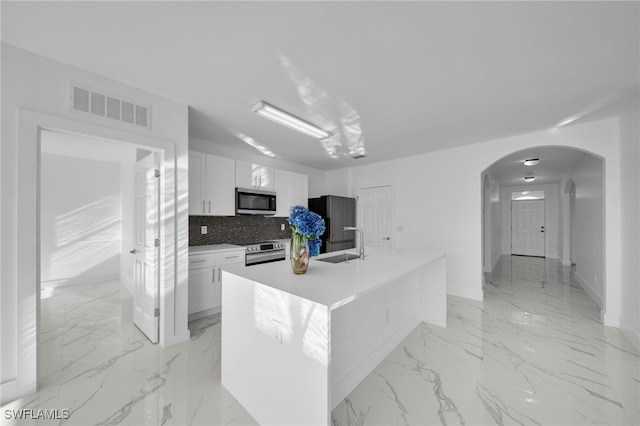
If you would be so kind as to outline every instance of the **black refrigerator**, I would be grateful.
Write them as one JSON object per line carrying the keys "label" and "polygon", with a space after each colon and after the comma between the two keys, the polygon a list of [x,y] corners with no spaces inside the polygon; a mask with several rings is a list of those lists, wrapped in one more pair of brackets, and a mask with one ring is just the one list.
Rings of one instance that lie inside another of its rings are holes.
{"label": "black refrigerator", "polygon": [[356,247],[355,237],[355,231],[344,231],[343,227],[347,226],[356,227],[356,202],[355,198],[327,195],[316,198],[311,198],[307,201],[309,210],[318,214],[325,220],[326,228],[325,233],[321,236],[322,244],[320,249],[320,253],[324,253],[348,249]]}

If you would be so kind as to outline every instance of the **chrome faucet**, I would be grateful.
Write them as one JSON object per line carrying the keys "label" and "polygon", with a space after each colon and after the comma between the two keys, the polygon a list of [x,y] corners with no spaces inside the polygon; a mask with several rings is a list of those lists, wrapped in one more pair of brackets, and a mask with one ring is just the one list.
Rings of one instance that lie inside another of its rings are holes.
{"label": "chrome faucet", "polygon": [[344,229],[342,230],[349,231],[359,231],[360,237],[360,246],[358,250],[358,254],[360,259],[364,260],[365,258],[364,238],[364,234],[362,229],[358,227],[353,227],[347,226],[342,228]]}

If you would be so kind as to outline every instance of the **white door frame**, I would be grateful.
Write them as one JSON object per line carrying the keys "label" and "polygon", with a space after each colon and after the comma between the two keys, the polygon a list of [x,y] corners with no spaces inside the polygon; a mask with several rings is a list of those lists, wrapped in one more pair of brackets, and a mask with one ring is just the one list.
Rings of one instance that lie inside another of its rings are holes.
{"label": "white door frame", "polygon": [[16,343],[17,361],[17,394],[27,394],[36,392],[39,384],[40,288],[40,184],[40,136],[41,130],[75,134],[87,137],[120,142],[143,147],[165,154],[161,157],[161,206],[160,301],[161,316],[160,327],[160,342],[163,346],[166,339],[170,340],[174,333],[175,315],[175,302],[176,224],[175,203],[176,182],[175,174],[166,170],[176,162],[175,144],[169,141],[87,123],[25,110],[18,110],[17,182],[17,227],[16,268],[18,285],[16,297],[17,307],[17,326],[18,334]]}
{"label": "white door frame", "polygon": [[574,236],[573,232],[575,213],[575,183],[570,178],[566,183],[562,191],[562,210],[563,236],[563,243],[562,264],[565,266],[570,266],[573,262],[573,248]]}

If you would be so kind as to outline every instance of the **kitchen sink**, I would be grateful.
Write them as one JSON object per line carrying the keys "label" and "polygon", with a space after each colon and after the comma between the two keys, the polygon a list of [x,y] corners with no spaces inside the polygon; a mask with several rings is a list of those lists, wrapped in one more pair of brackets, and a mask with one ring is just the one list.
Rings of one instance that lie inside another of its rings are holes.
{"label": "kitchen sink", "polygon": [[323,258],[316,259],[316,260],[325,262],[334,263],[339,263],[359,258],[359,254],[347,253],[337,255]]}

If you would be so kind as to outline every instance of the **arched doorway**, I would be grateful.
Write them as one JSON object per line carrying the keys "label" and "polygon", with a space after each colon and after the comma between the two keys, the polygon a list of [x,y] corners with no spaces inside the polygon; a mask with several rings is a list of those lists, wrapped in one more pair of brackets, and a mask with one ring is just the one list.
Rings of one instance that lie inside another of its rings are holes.
{"label": "arched doorway", "polygon": [[[510,256],[512,227],[511,206],[512,193],[524,193],[530,190],[544,190],[546,195],[545,258],[558,260],[559,264],[568,267],[575,263],[575,276],[577,281],[603,310],[605,305],[605,208],[604,159],[591,153],[573,148],[557,146],[541,146],[518,151],[503,157],[482,172],[482,186],[483,212],[487,209],[488,194],[499,194],[499,215],[488,220],[485,213],[482,220],[483,250],[483,267],[497,262],[496,256]],[[491,252],[491,236],[499,235],[500,253]],[[539,159],[534,166],[523,165],[526,159]],[[524,177],[535,177],[525,181]],[[485,179],[489,174],[490,180]]]}

